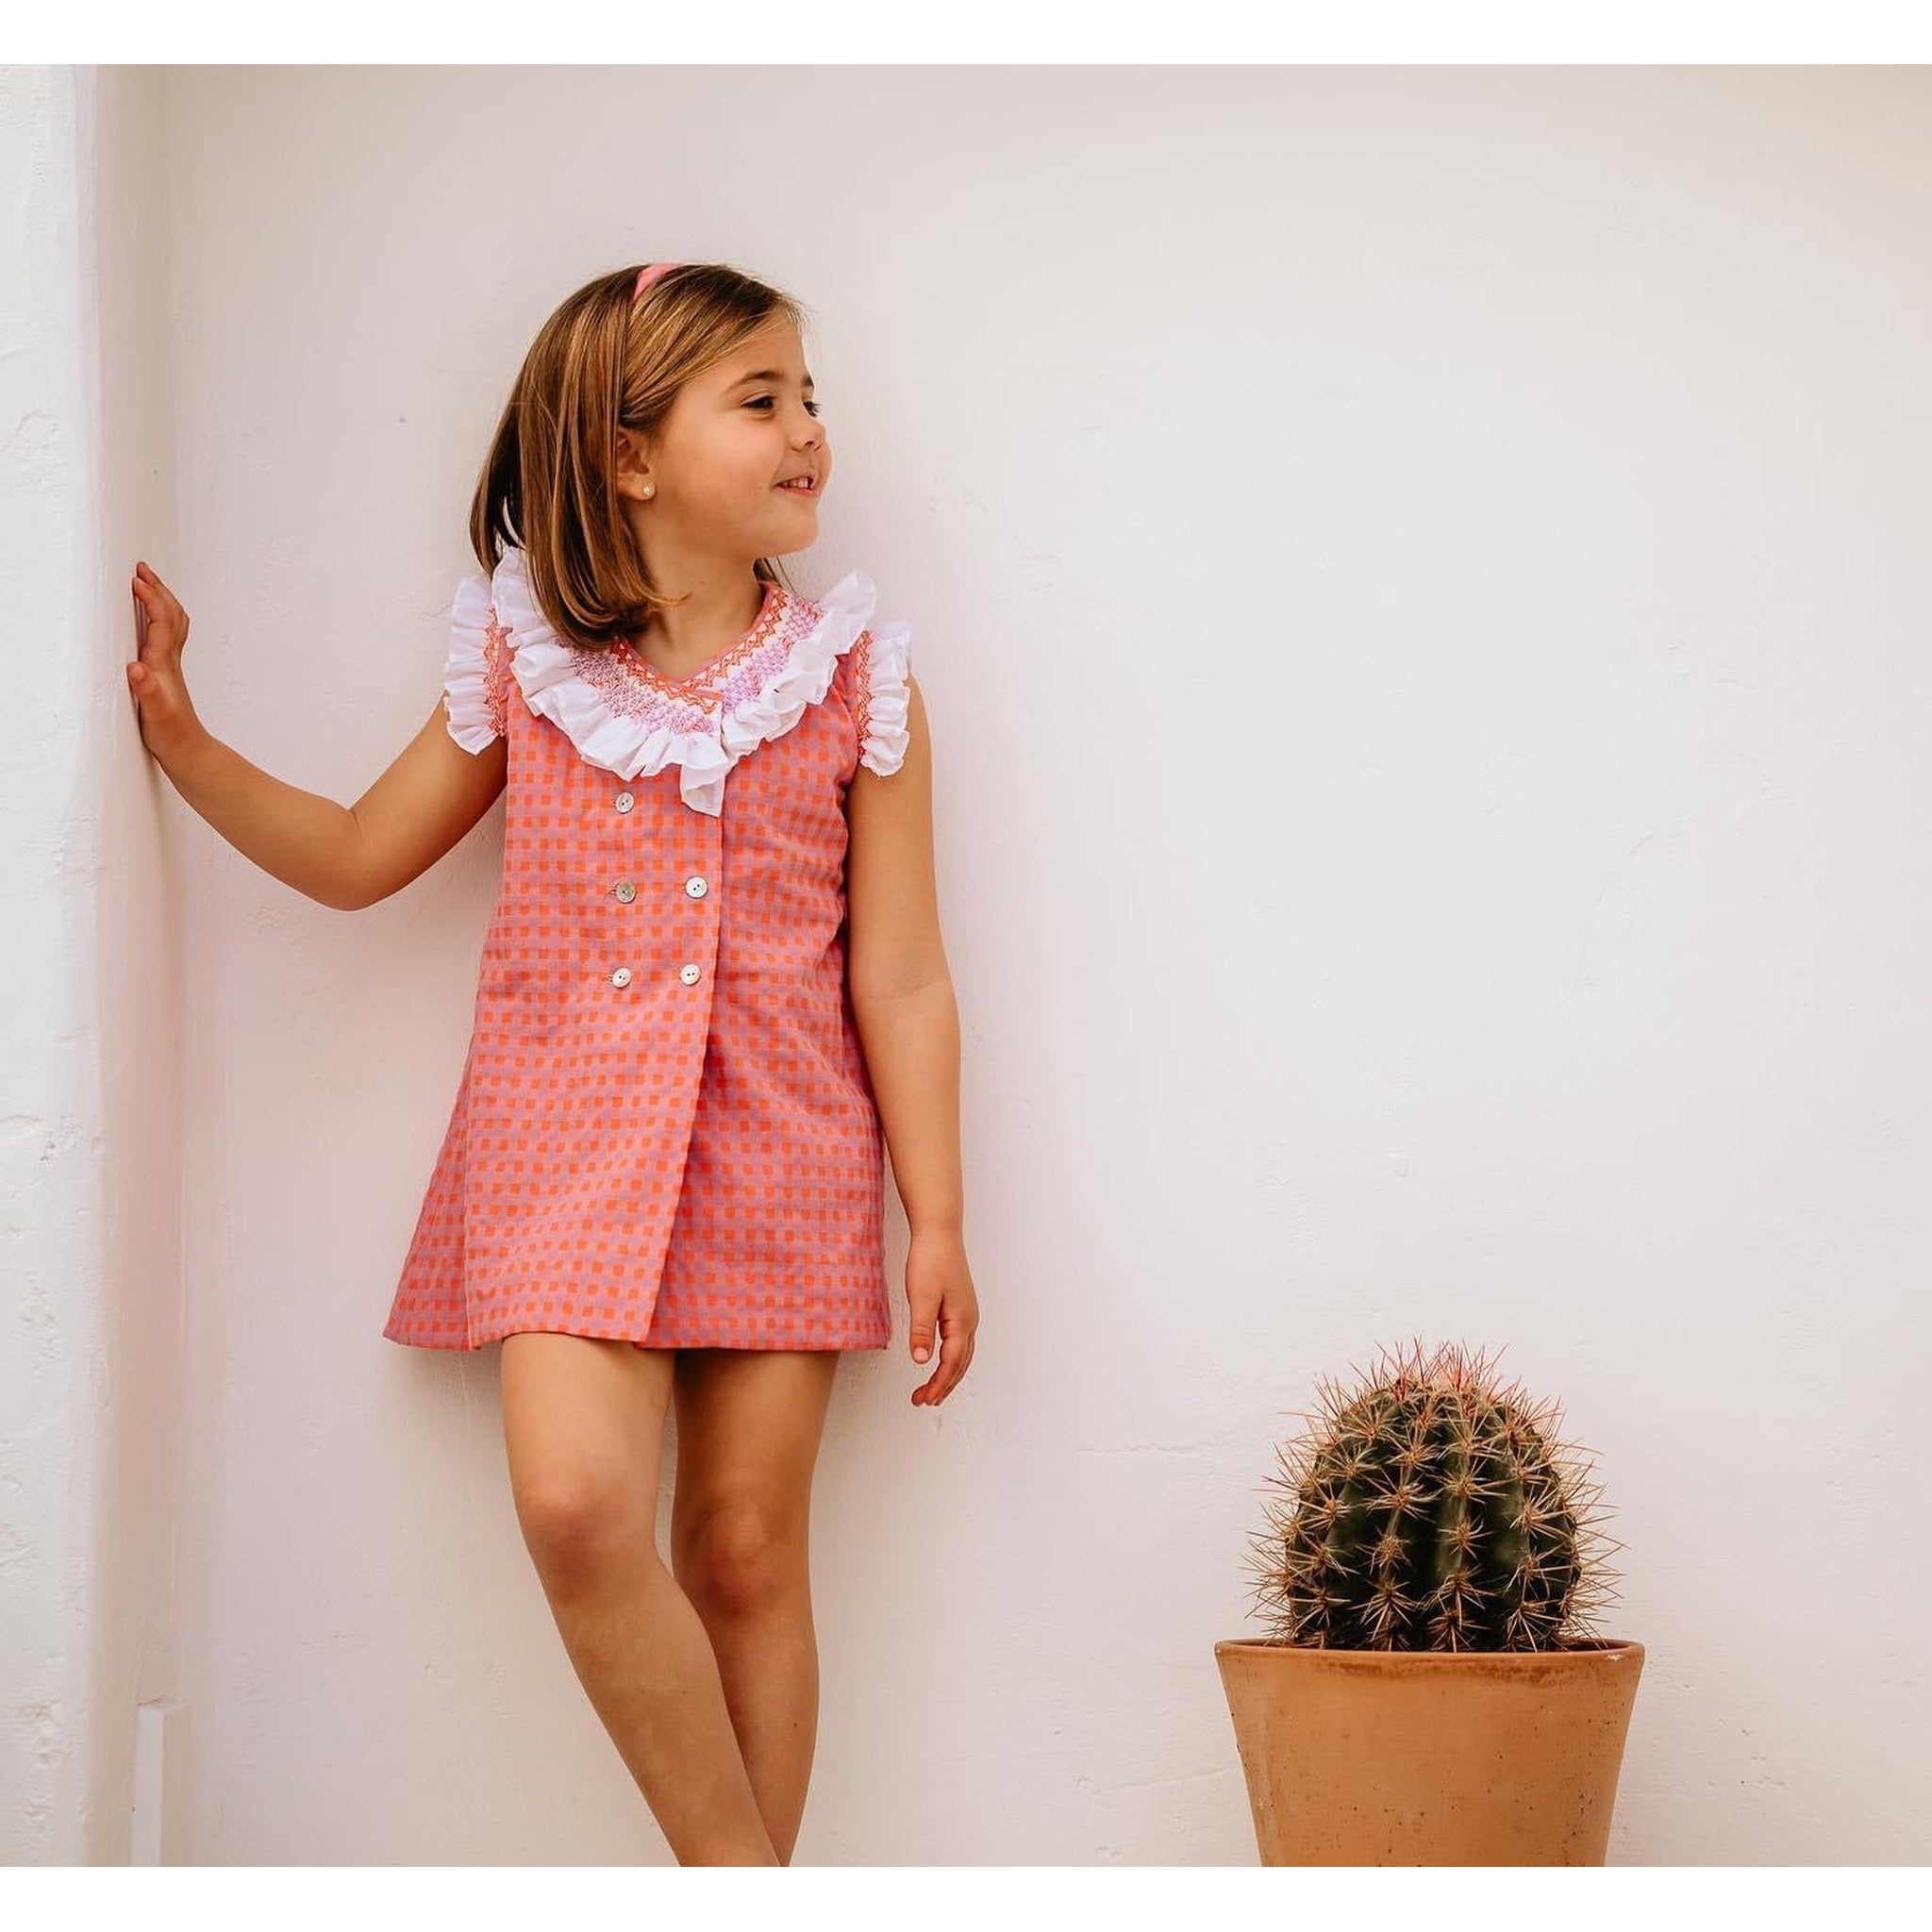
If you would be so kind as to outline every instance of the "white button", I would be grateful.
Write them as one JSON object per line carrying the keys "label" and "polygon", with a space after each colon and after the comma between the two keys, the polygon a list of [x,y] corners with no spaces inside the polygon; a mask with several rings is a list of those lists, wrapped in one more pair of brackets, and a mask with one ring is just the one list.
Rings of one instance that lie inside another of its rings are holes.
{"label": "white button", "polygon": [[616,987],[621,989],[628,986],[633,976],[630,968],[619,968],[611,974],[611,983]]}
{"label": "white button", "polygon": [[694,875],[687,880],[685,888],[687,894],[694,899],[704,897],[708,889],[707,880],[701,875]]}
{"label": "white button", "polygon": [[621,903],[629,904],[636,898],[636,885],[628,880],[619,881],[614,890],[615,895]]}
{"label": "white button", "polygon": [[696,963],[688,963],[680,969],[679,978],[687,985],[695,984],[701,975],[701,968]]}
{"label": "white button", "polygon": [[615,801],[615,808],[622,813],[627,813],[632,809],[635,803],[634,794],[627,790],[617,794]]}

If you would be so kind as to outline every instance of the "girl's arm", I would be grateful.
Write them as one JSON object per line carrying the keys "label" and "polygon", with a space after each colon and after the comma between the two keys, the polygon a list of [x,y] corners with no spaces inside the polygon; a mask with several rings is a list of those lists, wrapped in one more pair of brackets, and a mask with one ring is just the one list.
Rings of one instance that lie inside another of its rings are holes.
{"label": "girl's arm", "polygon": [[277,779],[208,733],[192,708],[179,664],[190,621],[176,598],[144,563],[136,567],[138,658],[126,668],[144,741],[183,799],[238,850],[272,875],[326,907],[347,910],[374,905],[413,880],[448,852],[487,811],[506,782],[506,746],[501,737],[474,756],[458,745],[448,733],[442,699],[403,752],[351,808]]}
{"label": "girl's arm", "polygon": [[923,695],[908,676],[907,749],[898,770],[885,777],[860,765],[847,792],[847,972],[854,1014],[911,1236],[906,1277],[910,1318],[908,1340],[914,1360],[926,1362],[938,1337],[940,1358],[910,1400],[932,1407],[946,1399],[973,1358],[980,1314],[964,1244],[958,1098],[960,1033],[957,1005],[940,929],[933,858],[930,740]]}
{"label": "girl's arm", "polygon": [[908,675],[907,748],[899,769],[886,778],[860,765],[847,793],[847,972],[853,1007],[890,1147],[894,1176],[911,1227],[960,1228],[963,1218],[958,1113],[959,1038],[956,1001],[940,927],[933,852],[929,730],[921,691]]}

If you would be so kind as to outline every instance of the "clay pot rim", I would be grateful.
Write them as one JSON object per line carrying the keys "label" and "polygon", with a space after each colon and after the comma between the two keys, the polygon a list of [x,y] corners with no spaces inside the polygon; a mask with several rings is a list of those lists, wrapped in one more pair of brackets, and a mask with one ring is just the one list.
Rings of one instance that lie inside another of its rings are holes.
{"label": "clay pot rim", "polygon": [[1216,1657],[1252,1654],[1359,1669],[1454,1667],[1478,1664],[1491,1668],[1571,1666],[1584,1668],[1608,1661],[1623,1661],[1644,1657],[1643,1645],[1637,1641],[1599,1638],[1574,1640],[1564,1647],[1538,1650],[1465,1650],[1461,1651],[1361,1650],[1292,1644],[1284,1641],[1256,1639],[1219,1640],[1213,1644]]}

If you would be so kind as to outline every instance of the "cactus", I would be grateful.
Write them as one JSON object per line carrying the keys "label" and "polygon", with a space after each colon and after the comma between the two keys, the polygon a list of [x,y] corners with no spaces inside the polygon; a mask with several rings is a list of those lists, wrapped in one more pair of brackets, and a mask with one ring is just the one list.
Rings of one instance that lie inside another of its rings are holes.
{"label": "cactus", "polygon": [[1520,1651],[1557,1649],[1593,1633],[1587,1622],[1611,1577],[1597,1559],[1609,1541],[1590,1517],[1599,1493],[1554,1434],[1557,1407],[1527,1403],[1519,1385],[1499,1390],[1486,1363],[1452,1342],[1424,1357],[1418,1344],[1404,1357],[1389,1353],[1352,1395],[1324,1381],[1322,1424],[1278,1453],[1264,1532],[1253,1538],[1257,1600],[1273,1616],[1272,1641],[1319,1648],[1409,1651]]}

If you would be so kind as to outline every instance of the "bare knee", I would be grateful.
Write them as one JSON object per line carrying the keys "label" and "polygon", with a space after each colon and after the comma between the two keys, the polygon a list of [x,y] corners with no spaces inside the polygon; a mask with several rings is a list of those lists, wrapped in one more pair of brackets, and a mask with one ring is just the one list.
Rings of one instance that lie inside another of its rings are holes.
{"label": "bare knee", "polygon": [[546,1579],[599,1572],[614,1558],[635,1562],[640,1547],[654,1559],[658,1458],[675,1357],[636,1349],[627,1341],[543,1331],[513,1332],[503,1341],[501,1361],[504,1435],[514,1503],[525,1543]]}
{"label": "bare knee", "polygon": [[554,1581],[594,1576],[617,1555],[634,1558],[641,1543],[649,1550],[655,1543],[656,1497],[635,1494],[634,1485],[594,1468],[562,1466],[525,1477],[514,1487],[515,1508],[526,1546],[541,1571]]}
{"label": "bare knee", "polygon": [[678,1575],[689,1594],[703,1598],[708,1607],[725,1614],[754,1614],[782,1601],[803,1585],[805,1558],[801,1527],[784,1521],[764,1505],[750,1502],[721,1505],[707,1511],[683,1541],[678,1553]]}

